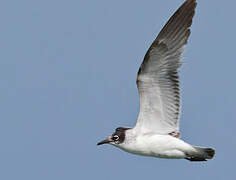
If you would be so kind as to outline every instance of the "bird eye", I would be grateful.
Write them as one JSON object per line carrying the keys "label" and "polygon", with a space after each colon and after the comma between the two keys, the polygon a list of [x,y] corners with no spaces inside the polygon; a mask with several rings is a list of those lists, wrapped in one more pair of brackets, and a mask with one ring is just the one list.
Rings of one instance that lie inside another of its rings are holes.
{"label": "bird eye", "polygon": [[114,135],[112,139],[115,141],[119,140],[119,136],[118,135]]}

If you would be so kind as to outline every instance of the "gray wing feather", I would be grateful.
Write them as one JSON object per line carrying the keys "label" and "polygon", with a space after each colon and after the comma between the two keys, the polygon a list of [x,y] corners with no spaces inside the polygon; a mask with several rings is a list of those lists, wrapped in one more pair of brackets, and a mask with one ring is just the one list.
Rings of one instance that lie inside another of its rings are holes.
{"label": "gray wing feather", "polygon": [[166,24],[150,47],[145,56],[142,64],[139,70],[137,78],[137,83],[140,99],[140,111],[136,126],[136,128],[141,128],[145,131],[154,131],[163,134],[179,131],[180,101],[179,82],[178,69],[181,65],[180,59],[184,49],[184,46],[187,42],[190,33],[190,29],[196,5],[196,0],[187,0],[175,13]]}

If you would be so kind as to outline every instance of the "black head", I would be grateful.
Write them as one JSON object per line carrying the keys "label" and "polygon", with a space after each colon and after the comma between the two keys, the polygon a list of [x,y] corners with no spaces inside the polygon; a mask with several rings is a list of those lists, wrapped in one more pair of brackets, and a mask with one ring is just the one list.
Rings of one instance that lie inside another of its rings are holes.
{"label": "black head", "polygon": [[126,130],[130,129],[132,128],[122,127],[118,127],[120,128],[116,128],[116,130],[112,135],[108,136],[108,138],[96,144],[99,145],[105,144],[107,143],[111,143],[120,144],[124,142],[125,138],[125,134]]}

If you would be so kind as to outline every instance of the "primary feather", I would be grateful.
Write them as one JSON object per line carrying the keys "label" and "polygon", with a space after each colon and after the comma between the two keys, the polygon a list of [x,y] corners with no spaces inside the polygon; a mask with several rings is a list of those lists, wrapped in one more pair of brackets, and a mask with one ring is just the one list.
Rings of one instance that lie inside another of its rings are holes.
{"label": "primary feather", "polygon": [[190,28],[196,5],[196,0],[188,0],[183,4],[169,20],[159,34],[148,50],[140,67],[137,78],[137,83],[140,99],[140,113],[135,128],[138,128],[145,132],[155,132],[161,134],[168,134],[174,132],[178,133],[179,131],[180,101],[179,82],[178,69],[181,64],[180,60],[186,43],[190,34]]}

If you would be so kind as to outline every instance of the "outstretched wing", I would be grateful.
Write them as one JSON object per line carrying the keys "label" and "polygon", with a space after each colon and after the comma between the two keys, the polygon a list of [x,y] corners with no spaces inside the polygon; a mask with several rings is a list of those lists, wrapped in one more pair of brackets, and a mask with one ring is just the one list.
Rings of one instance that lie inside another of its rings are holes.
{"label": "outstretched wing", "polygon": [[180,59],[184,49],[184,46],[187,42],[190,32],[190,28],[194,14],[196,5],[196,0],[187,0],[175,13],[169,20],[159,34],[147,52],[138,73],[137,82],[140,100],[140,110],[137,122],[135,128],[138,128],[145,132],[150,132],[150,131],[161,134],[166,134],[175,132],[178,133],[179,131],[180,102],[179,83],[178,69],[181,65]]}

